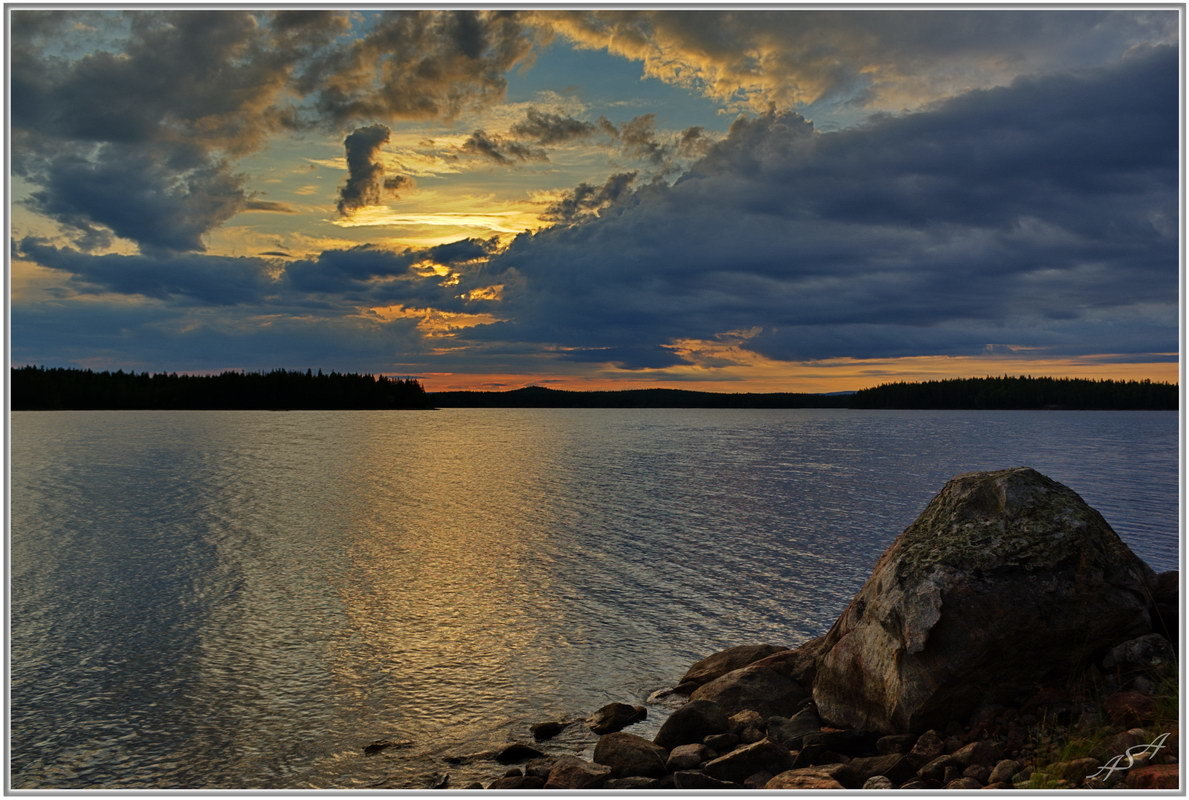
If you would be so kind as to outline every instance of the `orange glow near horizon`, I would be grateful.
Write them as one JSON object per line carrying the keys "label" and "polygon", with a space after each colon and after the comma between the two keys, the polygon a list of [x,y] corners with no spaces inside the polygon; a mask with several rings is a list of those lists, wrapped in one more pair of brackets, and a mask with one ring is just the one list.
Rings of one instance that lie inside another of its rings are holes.
{"label": "orange glow near horizon", "polygon": [[1179,367],[1177,362],[1122,363],[1109,361],[1109,354],[1071,359],[1050,359],[926,356],[885,359],[832,359],[813,362],[765,362],[761,365],[739,365],[710,369],[689,365],[655,370],[618,370],[610,367],[590,376],[549,373],[507,373],[423,372],[419,378],[427,391],[505,391],[536,385],[556,389],[587,391],[663,388],[730,393],[804,392],[852,391],[898,381],[914,382],[945,379],[1013,375],[1029,375],[1038,377],[1137,380],[1178,383]]}

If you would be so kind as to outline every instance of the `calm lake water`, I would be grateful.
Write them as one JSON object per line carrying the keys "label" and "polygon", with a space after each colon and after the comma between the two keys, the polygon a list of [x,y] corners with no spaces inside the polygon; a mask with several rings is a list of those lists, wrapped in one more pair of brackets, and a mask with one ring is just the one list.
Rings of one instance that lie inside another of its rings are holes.
{"label": "calm lake water", "polygon": [[[1176,412],[934,412],[809,410],[449,410],[429,412],[18,412],[11,417],[11,759],[13,788],[421,788],[448,769],[455,787],[503,773],[492,761],[448,766],[441,759],[527,738],[528,724],[552,717],[584,715],[610,701],[642,702],[652,690],[673,684],[691,662],[724,646],[763,641],[791,646],[825,631],[861,584],[880,553],[954,473],[1029,464],[1079,492],[1156,571],[1175,569],[1179,558]],[[547,749],[578,752],[594,739],[574,725]],[[368,758],[361,747],[379,738],[413,743]],[[639,733],[654,731],[666,710],[654,707]]]}

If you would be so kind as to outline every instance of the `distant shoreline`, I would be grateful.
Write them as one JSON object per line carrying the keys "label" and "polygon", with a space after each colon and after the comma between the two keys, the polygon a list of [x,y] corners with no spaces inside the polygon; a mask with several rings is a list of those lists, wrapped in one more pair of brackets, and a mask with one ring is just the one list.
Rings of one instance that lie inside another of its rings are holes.
{"label": "distant shoreline", "polygon": [[1178,410],[1179,385],[1169,383],[1018,376],[949,379],[936,381],[889,383],[852,392],[816,393],[726,393],[660,388],[601,391],[572,391],[533,386],[507,391],[463,391],[427,392],[416,378],[395,379],[367,374],[278,371],[266,373],[226,372],[212,376],[111,372],[26,366],[11,369],[11,410],[429,410],[437,408],[623,408],[977,410]]}

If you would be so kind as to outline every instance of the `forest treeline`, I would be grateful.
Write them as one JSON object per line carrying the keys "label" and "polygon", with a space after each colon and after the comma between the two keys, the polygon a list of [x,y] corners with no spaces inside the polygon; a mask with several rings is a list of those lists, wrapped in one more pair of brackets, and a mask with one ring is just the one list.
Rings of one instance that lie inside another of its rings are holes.
{"label": "forest treeline", "polygon": [[603,408],[844,408],[867,409],[1051,409],[1174,410],[1178,408],[1178,385],[1155,382],[1012,376],[889,383],[851,393],[833,394],[789,393],[719,393],[672,389],[645,389],[610,391],[566,391],[534,386],[503,392],[468,391],[427,393],[418,380],[348,373],[274,370],[266,373],[225,372],[208,376],[114,372],[28,366],[11,369],[12,410],[100,409],[422,409],[438,407]]}
{"label": "forest treeline", "polygon": [[419,381],[412,379],[379,377],[351,373],[274,370],[270,372],[226,372],[216,375],[155,374],[118,371],[95,372],[90,370],[28,366],[11,369],[11,406],[13,410],[120,409],[424,409],[433,407]]}
{"label": "forest treeline", "polygon": [[1160,410],[1176,410],[1178,406],[1178,386],[1174,384],[1131,380],[1127,381],[1019,376],[952,379],[919,382],[895,382],[861,390],[850,396],[848,407],[866,409],[1001,409]]}

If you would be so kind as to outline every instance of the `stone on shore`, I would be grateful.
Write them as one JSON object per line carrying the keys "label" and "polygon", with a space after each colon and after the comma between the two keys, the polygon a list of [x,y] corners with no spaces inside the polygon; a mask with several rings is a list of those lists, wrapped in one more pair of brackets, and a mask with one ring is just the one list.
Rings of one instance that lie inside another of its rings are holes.
{"label": "stone on shore", "polygon": [[780,659],[785,653],[779,653],[727,673],[701,686],[691,694],[691,700],[710,700],[719,704],[728,715],[747,710],[757,711],[763,718],[776,715],[787,716],[796,712],[808,697],[808,690],[789,675],[793,663]]}
{"label": "stone on shore", "polygon": [[670,753],[666,762],[666,769],[671,772],[695,769],[705,762],[714,758],[716,753],[704,744],[696,744],[685,744],[674,747]]}
{"label": "stone on shore", "polygon": [[806,789],[844,789],[846,788],[833,777],[833,771],[828,768],[811,767],[782,772],[776,775],[765,785],[765,789],[785,790]]}
{"label": "stone on shore", "polygon": [[550,771],[543,788],[548,789],[598,789],[611,776],[612,768],[606,765],[588,762],[575,756],[566,755],[559,758]]}
{"label": "stone on shore", "polygon": [[613,777],[660,777],[666,774],[665,764],[667,759],[667,753],[665,749],[639,736],[621,732],[614,732],[600,737],[594,751],[594,762],[611,767]]}
{"label": "stone on shore", "polygon": [[799,749],[804,736],[820,731],[821,722],[814,710],[810,707],[796,713],[790,718],[775,716],[769,717],[766,724],[768,737],[792,749]]}
{"label": "stone on shore", "polygon": [[762,770],[778,773],[789,769],[792,765],[792,758],[789,749],[768,739],[759,741],[739,748],[703,764],[702,769],[709,776],[725,781],[740,782],[751,775]]}
{"label": "stone on shore", "polygon": [[647,709],[643,706],[614,702],[602,707],[589,717],[586,721],[587,725],[594,733],[602,735],[619,731],[627,726],[643,720],[647,717]]}
{"label": "stone on shore", "polygon": [[674,788],[681,790],[699,789],[718,790],[729,790],[742,788],[740,784],[736,782],[725,781],[714,778],[700,771],[679,771],[673,773]]}
{"label": "stone on shore", "polygon": [[654,738],[656,744],[667,749],[682,745],[702,742],[707,736],[727,732],[729,728],[729,720],[725,711],[718,703],[707,700],[691,700],[684,705],[675,710],[664,722]]}
{"label": "stone on shore", "polygon": [[687,671],[678,684],[692,689],[709,682],[727,673],[743,667],[763,658],[788,649],[768,644],[756,644],[735,646],[713,654],[694,663]]}
{"label": "stone on shore", "polygon": [[544,780],[538,777],[530,776],[519,776],[517,777],[506,777],[498,779],[489,785],[487,789],[505,789],[512,790],[535,789],[543,789],[545,784]]}
{"label": "stone on shore", "polygon": [[954,477],[881,557],[869,579],[827,634],[811,691],[821,718],[837,726],[889,733],[910,732],[965,717],[982,704],[1008,701],[1039,680],[1070,674],[1104,649],[1151,631],[1149,600],[1155,575],[1117,536],[1104,519],[1073,491],[1031,469],[1023,467]]}

